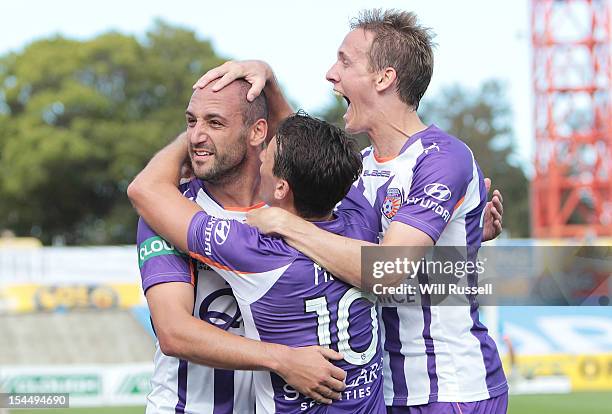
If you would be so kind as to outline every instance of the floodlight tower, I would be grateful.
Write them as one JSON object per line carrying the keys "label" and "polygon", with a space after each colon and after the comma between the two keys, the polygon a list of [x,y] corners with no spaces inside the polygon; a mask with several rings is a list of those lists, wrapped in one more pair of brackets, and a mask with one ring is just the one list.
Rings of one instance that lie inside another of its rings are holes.
{"label": "floodlight tower", "polygon": [[532,77],[535,102],[534,113],[535,147],[535,176],[531,186],[532,233],[536,237],[573,237],[612,236],[612,123],[611,88],[612,84],[610,0],[531,0]]}

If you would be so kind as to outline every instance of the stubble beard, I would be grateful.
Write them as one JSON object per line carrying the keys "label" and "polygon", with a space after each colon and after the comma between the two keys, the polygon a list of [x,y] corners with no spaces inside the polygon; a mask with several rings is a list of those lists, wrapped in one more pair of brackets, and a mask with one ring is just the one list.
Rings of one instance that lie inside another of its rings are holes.
{"label": "stubble beard", "polygon": [[247,145],[245,141],[246,137],[245,134],[241,134],[234,147],[227,152],[221,155],[215,152],[212,168],[205,171],[200,172],[197,165],[192,160],[192,165],[195,176],[201,180],[217,185],[223,184],[231,181],[242,175],[243,170],[246,164],[247,158]]}

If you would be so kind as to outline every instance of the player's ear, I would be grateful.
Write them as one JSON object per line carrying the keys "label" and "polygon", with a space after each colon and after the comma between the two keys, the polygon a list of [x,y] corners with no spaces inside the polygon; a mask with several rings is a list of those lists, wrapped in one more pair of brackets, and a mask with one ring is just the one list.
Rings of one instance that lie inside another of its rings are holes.
{"label": "player's ear", "polygon": [[376,77],[375,87],[378,92],[382,92],[386,90],[392,86],[397,78],[397,74],[394,68],[388,67],[380,71],[379,71]]}
{"label": "player's ear", "polygon": [[260,147],[265,141],[268,130],[268,126],[266,120],[262,118],[256,121],[251,128],[249,136],[249,145],[256,147]]}
{"label": "player's ear", "polygon": [[278,179],[275,185],[274,194],[275,199],[279,201],[282,201],[287,199],[290,193],[290,187],[287,181],[283,179]]}

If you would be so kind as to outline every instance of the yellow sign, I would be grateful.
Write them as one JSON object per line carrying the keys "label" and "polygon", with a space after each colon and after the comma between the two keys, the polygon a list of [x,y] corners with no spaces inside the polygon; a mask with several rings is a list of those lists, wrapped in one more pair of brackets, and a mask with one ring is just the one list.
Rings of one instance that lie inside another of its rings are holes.
{"label": "yellow sign", "polygon": [[42,244],[40,240],[33,237],[0,237],[0,248],[41,248]]}
{"label": "yellow sign", "polygon": [[[522,378],[530,378],[549,376],[565,376],[570,380],[573,391],[595,391],[612,390],[612,353],[607,354],[581,355],[558,354],[544,355],[517,355],[517,360],[515,365],[512,369],[518,370]],[[510,366],[505,371],[509,372]],[[507,360],[505,365],[507,367]]]}
{"label": "yellow sign", "polygon": [[140,284],[126,284],[75,285],[50,285],[24,284],[9,285],[0,289],[0,308],[10,312],[16,312],[51,311],[65,309],[72,309],[95,308],[101,309],[112,308],[129,308],[143,303],[143,297]]}

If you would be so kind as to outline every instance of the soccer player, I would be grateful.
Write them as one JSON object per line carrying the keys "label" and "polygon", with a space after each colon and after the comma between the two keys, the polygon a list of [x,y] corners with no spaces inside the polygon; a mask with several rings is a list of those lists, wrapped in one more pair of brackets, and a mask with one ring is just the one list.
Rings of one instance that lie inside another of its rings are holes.
{"label": "soccer player", "polygon": [[[231,290],[225,281],[208,265],[200,264],[190,270],[190,262],[140,220],[138,232],[139,261],[143,285],[151,314],[153,326],[158,339],[152,388],[147,400],[147,413],[187,413],[212,414],[253,413],[255,404],[252,388],[252,370],[262,369],[274,371],[301,392],[319,401],[328,403],[345,387],[335,379],[344,380],[344,372],[326,360],[342,358],[336,351],[322,347],[293,348],[243,338],[244,330],[241,315]],[[264,95],[248,103],[245,96],[250,85],[244,81],[235,81],[226,89],[215,94],[208,88],[195,92],[187,109],[187,136],[190,141],[191,164],[197,178],[181,186],[184,196],[195,201],[208,212],[219,217],[243,220],[247,210],[264,206],[259,197],[259,159],[264,137],[279,123],[267,114],[267,103]],[[276,95],[273,85],[268,85],[268,100],[273,102]]]}
{"label": "soccer player", "polygon": [[[255,387],[258,413],[342,413],[385,414],[382,384],[382,352],[379,341],[378,321],[373,298],[367,298],[362,291],[339,280],[279,238],[263,236],[255,229],[240,221],[217,218],[208,214],[196,204],[183,197],[176,186],[179,171],[188,150],[186,140],[180,136],[176,141],[156,155],[130,186],[128,193],[139,214],[168,241],[210,267],[228,281],[235,295],[244,319],[247,337],[294,347],[318,345],[337,349],[344,357],[336,363],[346,372],[347,389],[342,392],[342,398],[329,405],[320,405],[295,391],[280,376],[264,371],[255,372]],[[262,156],[260,195],[268,205],[283,208],[328,231],[372,242],[376,241],[378,223],[371,210],[355,203],[350,195],[343,201],[344,209],[332,215],[333,208],[344,198],[361,171],[361,157],[354,144],[341,129],[303,114],[297,114],[284,119]]]}
{"label": "soccer player", "polygon": [[[370,10],[362,13],[354,23],[338,50],[337,60],[326,74],[335,91],[346,99],[348,108],[344,117],[347,132],[367,132],[373,145],[363,151],[363,174],[354,184],[378,215],[382,246],[401,246],[462,245],[477,250],[483,237],[483,212],[486,202],[486,191],[482,174],[469,148],[462,142],[433,125],[423,125],[416,111],[430,81],[433,69],[432,37],[429,30],[419,25],[413,12]],[[505,413],[507,408],[507,384],[495,344],[479,319],[477,302],[473,300],[470,307],[414,306],[382,306],[380,314],[384,353],[385,395],[388,413]],[[360,286],[360,248],[368,243],[342,237],[328,232],[283,210],[270,208],[249,215],[247,221],[266,233],[276,233],[338,277],[355,286]],[[229,63],[207,73],[195,86],[200,87],[221,76],[213,88],[219,89],[235,78],[245,77],[253,84],[248,96],[254,97],[273,75],[271,70],[260,62]],[[501,204],[493,212],[493,224],[497,231],[501,230]]]}

